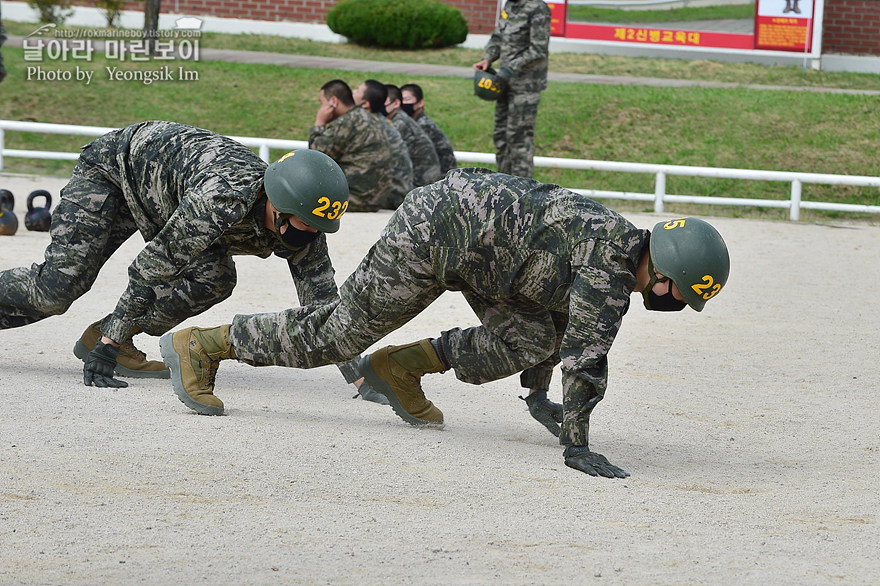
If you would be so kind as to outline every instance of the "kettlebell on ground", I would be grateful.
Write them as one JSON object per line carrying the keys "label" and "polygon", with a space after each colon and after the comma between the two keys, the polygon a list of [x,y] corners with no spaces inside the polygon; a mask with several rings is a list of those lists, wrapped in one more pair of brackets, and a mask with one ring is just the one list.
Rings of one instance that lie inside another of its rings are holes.
{"label": "kettlebell on ground", "polygon": [[[40,189],[32,192],[27,199],[27,212],[25,216],[25,227],[30,231],[35,231],[44,232],[49,231],[51,222],[51,215],[49,210],[52,202],[51,196],[48,191]],[[45,207],[34,207],[34,200],[39,197],[45,197]]]}
{"label": "kettlebell on ground", "polygon": [[12,192],[6,189],[0,189],[0,235],[13,235],[17,232],[18,226],[18,219],[14,212],[14,197]]}

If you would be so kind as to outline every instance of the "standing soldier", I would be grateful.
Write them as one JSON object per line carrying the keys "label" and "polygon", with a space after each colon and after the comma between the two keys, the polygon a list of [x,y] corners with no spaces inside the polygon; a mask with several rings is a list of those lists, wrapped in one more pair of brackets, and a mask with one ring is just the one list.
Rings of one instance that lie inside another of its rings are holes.
{"label": "standing soldier", "polygon": [[366,80],[353,93],[355,104],[365,109],[382,125],[392,157],[392,184],[391,189],[382,206],[383,208],[394,210],[399,206],[405,196],[413,187],[413,165],[410,154],[402,137],[395,126],[388,120],[385,105],[387,97],[387,90],[383,84],[375,80]]}
{"label": "standing soldier", "polygon": [[401,109],[416,121],[425,132],[431,140],[436,150],[440,165],[441,172],[444,176],[449,170],[457,168],[457,163],[452,145],[448,137],[433,120],[425,112],[425,105],[422,88],[416,84],[407,84],[400,87],[402,99]]}
{"label": "standing soldier", "polygon": [[432,142],[423,129],[412,118],[401,111],[402,97],[401,91],[396,85],[386,84],[387,96],[385,107],[388,118],[399,132],[407,147],[413,166],[413,188],[423,186],[438,180],[443,176],[437,154]]}
{"label": "standing soldier", "polygon": [[497,25],[484,51],[484,58],[473,66],[475,70],[486,71],[492,62],[501,59],[497,77],[507,89],[496,102],[495,125],[493,136],[498,171],[529,178],[533,177],[534,133],[541,91],[547,87],[551,17],[549,8],[543,0],[507,0]]}
{"label": "standing soldier", "polygon": [[373,212],[381,208],[391,192],[393,162],[385,131],[379,121],[362,108],[356,107],[350,86],[342,80],[333,80],[323,85],[319,95],[320,106],[316,115],[315,125],[311,128],[308,141],[310,148],[320,151],[334,159],[344,171],[350,189],[349,210]]}
{"label": "standing soldier", "polygon": [[454,368],[458,379],[478,385],[522,372],[521,385],[537,393],[546,392],[553,367],[562,360],[564,412],[560,437],[566,465],[593,475],[623,477],[628,474],[588,448],[589,415],[605,393],[608,369],[607,357],[633,293],[640,292],[648,310],[675,311],[689,305],[697,312],[726,285],[730,261],[723,239],[712,226],[694,217],[658,223],[652,233],[635,227],[623,217],[584,196],[556,186],[481,169],[461,169],[448,173],[443,180],[412,191],[390,220],[377,243],[340,289],[340,299],[326,306],[298,308],[272,314],[236,316],[232,324],[210,329],[190,328],[164,335],[159,343],[176,392],[183,402],[200,413],[213,399],[214,378],[221,358],[236,358],[250,364],[310,368],[351,358],[419,314],[446,290],[461,291],[483,325],[443,332],[436,338],[382,349],[361,359],[361,372],[375,389],[388,397],[395,412],[413,425],[442,424],[444,415],[422,393],[421,376]]}
{"label": "standing soldier", "polygon": [[[269,167],[245,145],[209,131],[172,122],[150,121],[113,131],[86,145],[54,212],[44,263],[0,272],[0,329],[20,327],[66,311],[74,301],[90,289],[104,263],[133,234],[139,231],[147,243],[128,268],[128,285],[112,313],[89,327],[77,343],[75,353],[84,361],[84,384],[124,388],[128,383],[113,378],[114,372],[133,377],[167,378],[169,373],[161,362],[150,361],[132,344],[132,336],[140,332],[158,336],[229,297],[237,281],[232,255],[249,254],[265,258],[273,253],[287,260],[301,304],[331,304],[338,294],[324,233],[336,232],[347,205],[348,190],[341,170],[329,157],[314,151],[302,150],[290,153]],[[355,364],[342,370],[350,382],[358,378]]]}

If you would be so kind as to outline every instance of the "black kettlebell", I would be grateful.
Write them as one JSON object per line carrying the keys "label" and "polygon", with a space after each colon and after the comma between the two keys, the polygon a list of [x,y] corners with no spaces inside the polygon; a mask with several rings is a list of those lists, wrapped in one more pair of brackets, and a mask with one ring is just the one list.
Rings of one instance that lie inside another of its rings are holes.
{"label": "black kettlebell", "polygon": [[18,222],[17,217],[14,212],[14,197],[11,191],[4,189],[0,189],[0,235],[14,235],[18,228]]}
{"label": "black kettlebell", "polygon": [[[35,231],[44,232],[49,231],[51,220],[51,215],[49,209],[52,202],[50,193],[45,190],[35,190],[27,197],[27,212],[25,218],[25,227],[30,231]],[[33,207],[33,201],[38,197],[45,197],[45,207],[37,208]]]}

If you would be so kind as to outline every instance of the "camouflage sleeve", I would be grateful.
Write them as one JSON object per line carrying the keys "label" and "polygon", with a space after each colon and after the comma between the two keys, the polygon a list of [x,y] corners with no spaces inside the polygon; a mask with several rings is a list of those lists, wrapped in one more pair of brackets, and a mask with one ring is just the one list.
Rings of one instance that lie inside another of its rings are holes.
{"label": "camouflage sleeve", "polygon": [[140,316],[146,308],[137,308],[143,290],[173,280],[190,261],[202,254],[231,226],[239,222],[250,210],[248,197],[238,197],[234,189],[219,177],[215,181],[203,183],[203,189],[198,193],[189,193],[182,199],[178,208],[155,237],[149,241],[128,267],[129,284],[119,300],[104,334],[115,341],[120,342],[125,340],[131,331],[133,319]]}
{"label": "camouflage sleeve", "polygon": [[414,186],[423,186],[438,180],[443,176],[440,166],[439,158],[436,151],[430,139],[420,127],[414,124],[411,128],[412,134],[412,140],[409,142],[411,159],[413,161],[414,175]]}
{"label": "camouflage sleeve", "polygon": [[343,155],[348,144],[348,128],[344,125],[331,123],[321,126],[311,126],[308,142],[310,149],[317,150],[325,154],[338,161]]}
{"label": "camouflage sleeve", "polygon": [[434,145],[440,165],[441,172],[444,176],[449,170],[457,168],[457,160],[456,160],[453,147],[449,139],[436,123],[432,121],[428,124],[422,125],[422,128]]}
{"label": "camouflage sleeve", "polygon": [[497,25],[484,50],[483,58],[487,60],[490,64],[498,59],[501,53],[501,36]]}
{"label": "camouflage sleeve", "polygon": [[322,234],[315,241],[287,258],[289,269],[296,288],[300,306],[328,304],[338,298],[338,291],[335,279],[335,274],[330,257],[326,241],[326,236]]}
{"label": "camouflage sleeve", "polygon": [[607,383],[607,355],[616,336],[629,303],[629,294],[634,286],[634,268],[625,253],[617,247],[607,242],[586,242],[581,245],[584,261],[580,266],[572,266],[575,271],[570,297],[569,322],[562,340],[560,352],[562,374],[563,400],[565,412],[559,443],[588,446],[589,438],[589,419],[593,408],[604,396]]}
{"label": "camouflage sleeve", "polygon": [[524,50],[516,54],[507,65],[518,73],[530,64],[541,59],[546,59],[549,53],[549,46],[551,26],[551,14],[543,1],[541,8],[532,12],[529,16],[529,46]]}

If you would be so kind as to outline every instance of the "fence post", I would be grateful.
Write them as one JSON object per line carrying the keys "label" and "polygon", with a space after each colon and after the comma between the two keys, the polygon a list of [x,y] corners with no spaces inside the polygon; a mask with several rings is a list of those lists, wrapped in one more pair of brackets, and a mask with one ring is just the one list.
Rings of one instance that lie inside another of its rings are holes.
{"label": "fence post", "polygon": [[792,221],[799,221],[799,216],[802,192],[802,182],[797,179],[792,180],[791,196],[790,219]]}
{"label": "fence post", "polygon": [[262,144],[259,148],[260,157],[264,162],[269,163],[270,161],[270,149],[266,144]]}
{"label": "fence post", "polygon": [[3,150],[5,147],[5,130],[2,128],[0,128],[0,172],[2,172],[4,167],[3,166]]}
{"label": "fence post", "polygon": [[661,171],[656,174],[655,183],[655,202],[654,209],[655,213],[664,213],[664,198],[666,190],[666,173]]}

